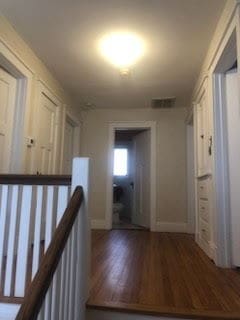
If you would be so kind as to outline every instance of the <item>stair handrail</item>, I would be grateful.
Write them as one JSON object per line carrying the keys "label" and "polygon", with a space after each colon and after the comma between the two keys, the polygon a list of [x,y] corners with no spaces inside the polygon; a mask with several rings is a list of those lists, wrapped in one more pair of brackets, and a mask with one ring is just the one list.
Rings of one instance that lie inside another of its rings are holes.
{"label": "stair handrail", "polygon": [[40,174],[34,175],[35,174],[30,175],[24,174],[0,174],[0,184],[17,185],[17,184],[22,185],[63,185],[68,186],[66,185],[71,185],[72,176],[70,175],[44,175]]}

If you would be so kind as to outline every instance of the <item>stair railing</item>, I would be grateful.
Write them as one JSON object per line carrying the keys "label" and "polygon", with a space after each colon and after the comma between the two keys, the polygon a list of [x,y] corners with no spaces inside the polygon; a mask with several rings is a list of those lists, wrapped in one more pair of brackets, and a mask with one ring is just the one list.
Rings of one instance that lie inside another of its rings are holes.
{"label": "stair railing", "polygon": [[[75,158],[73,162],[73,176],[46,176],[0,176],[1,191],[0,196],[1,201],[0,224],[3,234],[0,229],[0,267],[5,265],[2,275],[2,296],[7,293],[6,299],[18,298],[17,302],[22,304],[16,318],[18,320],[27,320],[40,319],[49,320],[84,319],[85,305],[88,294],[90,235],[89,218],[87,213],[88,197],[88,174],[89,160],[85,158]],[[35,180],[41,179],[40,183]]]}

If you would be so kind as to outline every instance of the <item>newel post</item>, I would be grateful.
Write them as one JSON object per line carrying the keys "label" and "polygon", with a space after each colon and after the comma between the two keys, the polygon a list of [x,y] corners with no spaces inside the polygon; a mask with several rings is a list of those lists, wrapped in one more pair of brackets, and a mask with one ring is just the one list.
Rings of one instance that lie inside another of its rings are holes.
{"label": "newel post", "polygon": [[[78,253],[76,264],[77,269],[76,276],[77,276],[76,283],[77,292],[75,304],[75,315],[78,314],[80,319],[85,319],[85,308],[86,302],[88,298],[89,293],[90,273],[90,250],[91,246],[90,229],[90,219],[88,211],[89,191],[89,158],[73,158],[72,183],[71,187],[72,193],[77,186],[82,186],[84,193],[84,199],[80,209],[77,221],[77,247],[76,249]],[[81,310],[80,315],[79,310]]]}

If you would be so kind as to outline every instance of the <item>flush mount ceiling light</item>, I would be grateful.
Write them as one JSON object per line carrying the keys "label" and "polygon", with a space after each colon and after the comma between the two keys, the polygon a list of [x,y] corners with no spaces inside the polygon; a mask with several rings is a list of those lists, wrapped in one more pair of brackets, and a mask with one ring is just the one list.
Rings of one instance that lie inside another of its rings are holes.
{"label": "flush mount ceiling light", "polygon": [[126,73],[132,65],[136,63],[143,55],[145,51],[145,46],[144,42],[140,37],[133,33],[125,32],[113,32],[106,35],[100,39],[99,46],[100,51],[102,55],[105,59],[116,67],[120,69],[121,73]]}

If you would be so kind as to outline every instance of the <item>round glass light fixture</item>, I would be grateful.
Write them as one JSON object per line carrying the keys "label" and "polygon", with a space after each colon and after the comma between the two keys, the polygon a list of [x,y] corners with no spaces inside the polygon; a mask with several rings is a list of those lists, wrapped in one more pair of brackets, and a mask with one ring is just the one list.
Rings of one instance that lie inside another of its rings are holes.
{"label": "round glass light fixture", "polygon": [[121,70],[127,70],[131,66],[137,62],[143,55],[145,51],[145,45],[143,40],[139,36],[134,33],[126,32],[113,32],[104,36],[100,39],[99,46],[100,51],[103,57],[109,62]]}

